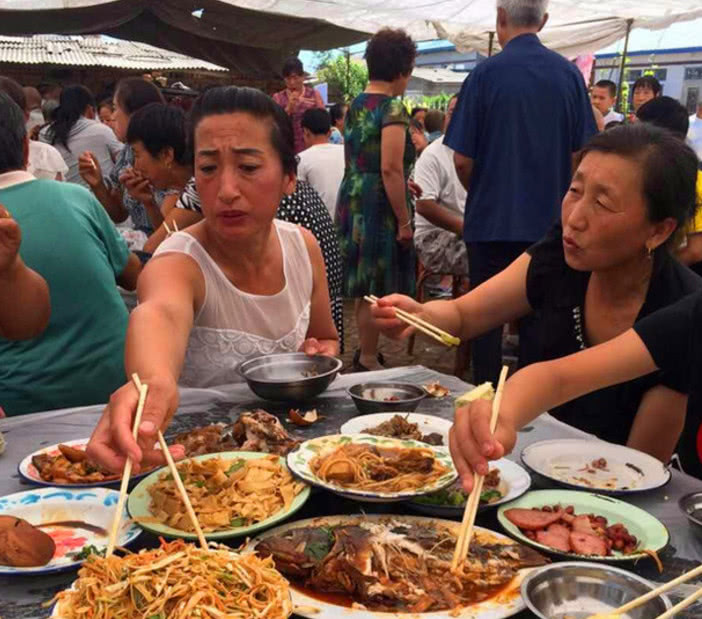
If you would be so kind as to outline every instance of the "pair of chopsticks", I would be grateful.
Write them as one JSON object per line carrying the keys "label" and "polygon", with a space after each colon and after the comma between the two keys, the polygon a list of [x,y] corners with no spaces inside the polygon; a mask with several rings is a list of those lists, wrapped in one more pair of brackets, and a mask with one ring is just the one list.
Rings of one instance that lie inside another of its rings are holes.
{"label": "pair of chopsticks", "polygon": [[174,219],[172,222],[172,228],[174,229],[169,228],[167,221],[166,222],[165,218],[163,224],[167,232],[167,236],[170,236],[176,232],[180,232],[176,221]]}
{"label": "pair of chopsticks", "polygon": [[[159,443],[166,459],[170,470],[197,535],[200,544],[203,550],[208,550],[208,545],[175,464],[161,431],[159,429],[158,434]],[[114,550],[115,544],[127,494],[127,489],[133,465],[132,458],[128,458],[123,471],[118,501],[110,532],[106,553],[106,557],[110,557]],[[132,380],[139,393],[139,399],[133,425],[132,434],[136,441],[148,390],[148,385],[142,382],[135,372],[132,376]]]}
{"label": "pair of chopsticks", "polygon": [[[399,308],[395,307],[394,309],[397,318],[409,325],[431,337],[441,343],[447,346],[458,346],[462,343],[460,339],[440,329],[434,325],[418,317]],[[372,304],[377,304],[378,298],[373,295],[367,295],[363,299]]]}
{"label": "pair of chopsticks", "polygon": [[[474,524],[478,509],[484,481],[484,476],[474,472],[473,481],[473,488],[467,501],[459,534],[451,565],[451,571],[455,572],[464,561],[468,553],[473,533]],[[508,370],[508,366],[503,366],[501,371],[497,388],[492,404],[492,411],[490,425],[491,432],[495,431],[498,418],[501,401]]]}
{"label": "pair of chopsticks", "polygon": [[[652,599],[685,582],[702,574],[702,565],[701,565],[637,598],[612,611],[611,614],[618,615],[622,615],[644,604]],[[702,597],[702,586],[698,590],[667,611],[658,616],[657,619],[672,619],[679,612],[691,605],[698,599]]]}

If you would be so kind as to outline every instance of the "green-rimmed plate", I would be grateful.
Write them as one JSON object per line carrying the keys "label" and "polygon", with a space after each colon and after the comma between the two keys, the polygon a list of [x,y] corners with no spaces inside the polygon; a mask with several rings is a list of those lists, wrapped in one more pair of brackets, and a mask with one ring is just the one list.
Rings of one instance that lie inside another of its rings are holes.
{"label": "green-rimmed plate", "polygon": [[607,562],[621,562],[635,560],[649,556],[642,551],[626,555],[614,550],[612,555],[582,555],[562,551],[539,543],[529,538],[505,516],[505,511],[514,508],[523,508],[528,509],[559,504],[564,507],[573,506],[575,515],[592,514],[605,517],[610,525],[621,523],[639,540],[639,549],[659,552],[668,544],[670,536],[666,527],[657,519],[641,509],[618,499],[608,496],[578,491],[564,490],[538,490],[529,492],[513,502],[500,507],[497,514],[500,525],[509,535],[530,546],[555,555],[580,560],[586,559]]}
{"label": "green-rimmed plate", "polygon": [[[166,474],[168,470],[164,468],[151,474],[140,482],[130,494],[127,503],[127,508],[130,516],[141,527],[155,534],[171,538],[180,538],[192,540],[197,540],[196,534],[171,527],[161,523],[152,522],[153,516],[149,508],[151,499],[148,489],[153,485],[157,483],[161,475]],[[267,528],[284,520],[299,510],[309,498],[310,492],[309,486],[305,486],[301,492],[296,496],[288,509],[283,509],[266,519],[248,526],[240,527],[234,527],[224,530],[204,533],[205,538],[209,540],[219,540],[233,537],[244,536]],[[252,460],[266,457],[270,454],[238,451],[207,454],[192,459],[200,461],[216,458],[227,460]],[[286,468],[285,458],[280,457],[279,461],[281,465]]]}
{"label": "green-rimmed plate", "polygon": [[[367,502],[389,502],[402,501],[434,492],[452,484],[458,477],[447,448],[432,446],[418,441],[394,439],[361,434],[350,434],[348,435],[333,435],[316,438],[304,442],[295,450],[288,454],[287,459],[288,466],[294,475],[311,484],[328,490],[350,499]],[[310,464],[315,457],[332,451],[349,443],[391,448],[412,448],[431,449],[439,462],[448,468],[448,472],[432,483],[421,488],[396,492],[372,492],[337,486],[321,480],[313,473]]]}

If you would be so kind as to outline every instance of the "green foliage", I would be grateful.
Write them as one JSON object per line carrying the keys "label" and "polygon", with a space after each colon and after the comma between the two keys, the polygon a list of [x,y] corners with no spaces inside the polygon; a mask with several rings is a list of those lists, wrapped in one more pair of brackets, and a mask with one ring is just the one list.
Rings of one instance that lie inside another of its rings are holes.
{"label": "green foliage", "polygon": [[453,95],[448,93],[443,92],[436,95],[425,95],[420,98],[415,97],[404,99],[404,103],[409,113],[413,107],[421,107],[429,109],[437,109],[443,111],[447,109],[449,101]]}
{"label": "green foliage", "polygon": [[348,103],[365,89],[368,82],[368,71],[365,64],[350,58],[346,55],[341,55],[334,58],[330,56],[324,59],[317,72],[317,77],[320,82],[326,82],[329,88],[330,100],[337,97],[341,98],[343,102]]}

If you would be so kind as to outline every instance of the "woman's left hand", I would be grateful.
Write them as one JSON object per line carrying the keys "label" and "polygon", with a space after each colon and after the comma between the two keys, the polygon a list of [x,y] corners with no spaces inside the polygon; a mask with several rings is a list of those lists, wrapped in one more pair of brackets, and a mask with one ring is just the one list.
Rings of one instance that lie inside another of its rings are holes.
{"label": "woman's left hand", "polygon": [[153,199],[153,195],[150,181],[133,169],[127,169],[118,179],[124,184],[130,196],[136,200],[144,204],[150,203]]}
{"label": "woman's left hand", "polygon": [[413,239],[413,231],[411,226],[400,226],[397,233],[396,239],[399,244],[406,248],[411,246]]}
{"label": "woman's left hand", "polygon": [[412,179],[407,179],[407,185],[408,189],[413,198],[417,200],[420,199],[423,193],[422,187]]}
{"label": "woman's left hand", "polygon": [[335,356],[337,353],[337,342],[329,340],[319,340],[315,338],[308,338],[303,343],[300,349],[300,351],[310,356],[317,355]]}

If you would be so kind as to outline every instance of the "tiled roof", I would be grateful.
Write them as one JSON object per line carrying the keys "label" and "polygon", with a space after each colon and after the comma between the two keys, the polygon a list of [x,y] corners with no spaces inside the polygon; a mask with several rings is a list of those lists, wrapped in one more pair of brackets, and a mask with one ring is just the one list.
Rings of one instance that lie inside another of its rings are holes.
{"label": "tiled roof", "polygon": [[103,67],[140,70],[197,70],[226,71],[226,68],[204,61],[173,52],[160,49],[147,44],[107,39],[100,36],[35,35],[26,37],[0,36],[0,63],[37,64],[53,64],[57,65]]}

